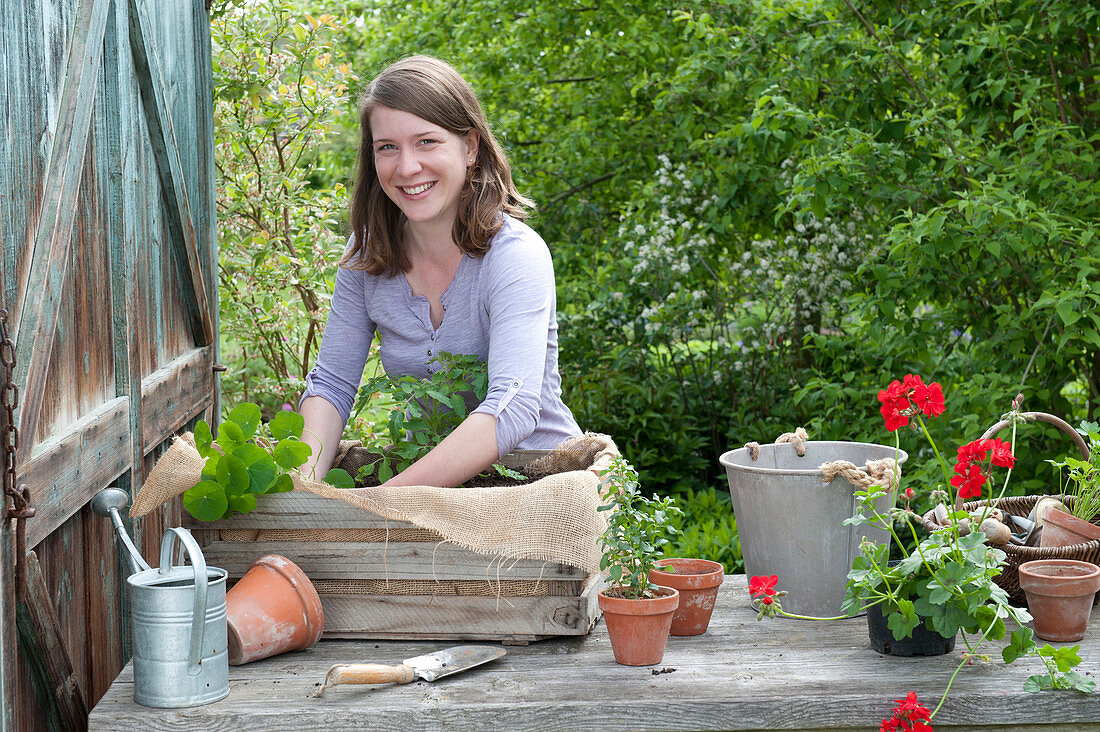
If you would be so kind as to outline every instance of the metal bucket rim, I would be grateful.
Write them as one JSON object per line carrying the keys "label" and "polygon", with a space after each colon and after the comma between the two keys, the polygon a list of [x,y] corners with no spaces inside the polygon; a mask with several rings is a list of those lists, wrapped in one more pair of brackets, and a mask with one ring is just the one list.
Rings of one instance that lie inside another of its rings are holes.
{"label": "metal bucket rim", "polygon": [[[727,470],[735,469],[741,471],[760,474],[778,474],[798,476],[824,476],[819,466],[809,469],[776,468],[736,463],[732,462],[731,456],[736,453],[748,454],[750,448],[742,447],[725,452],[720,456],[719,461]],[[877,443],[872,443],[849,441],[807,441],[806,446],[830,446],[837,445],[867,447],[884,448],[891,450],[897,457],[898,464],[902,464],[908,459],[908,453],[904,450]],[[794,451],[794,445],[790,443],[770,443],[759,447],[773,447],[778,449],[785,446]]]}
{"label": "metal bucket rim", "polygon": [[[194,581],[196,574],[192,565],[177,565],[167,572],[162,572],[156,568],[135,573],[127,577],[127,583],[136,588],[149,588],[167,591],[187,591],[195,587]],[[228,571],[217,567],[207,566],[207,585],[211,586],[228,579]],[[174,587],[167,587],[162,585],[183,579],[192,581],[190,585],[182,585]]]}

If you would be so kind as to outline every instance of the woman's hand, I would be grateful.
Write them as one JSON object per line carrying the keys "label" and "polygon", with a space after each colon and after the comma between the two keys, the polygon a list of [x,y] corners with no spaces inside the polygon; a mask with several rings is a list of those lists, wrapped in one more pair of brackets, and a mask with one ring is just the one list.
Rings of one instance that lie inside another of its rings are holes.
{"label": "woman's hand", "polygon": [[496,417],[482,413],[475,413],[470,415],[455,429],[425,456],[386,482],[385,486],[417,485],[451,487],[457,486],[483,471],[499,459],[496,434]]}

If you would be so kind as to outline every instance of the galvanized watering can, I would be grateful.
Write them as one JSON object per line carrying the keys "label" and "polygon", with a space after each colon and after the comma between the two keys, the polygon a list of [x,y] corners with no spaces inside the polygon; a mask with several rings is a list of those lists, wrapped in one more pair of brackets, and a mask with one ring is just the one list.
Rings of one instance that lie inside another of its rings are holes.
{"label": "galvanized watering can", "polygon": [[[127,579],[131,592],[134,656],[134,701],[141,705],[159,708],[192,707],[217,701],[229,695],[226,609],[226,570],[207,566],[200,547],[187,529],[171,527],[162,539],[159,569],[152,569],[136,550],[119,517],[118,509],[128,504],[126,492],[116,489],[105,489],[93,501],[93,510],[102,515],[109,515],[128,554],[127,558],[134,571]],[[191,561],[191,566],[172,564],[178,539]]]}

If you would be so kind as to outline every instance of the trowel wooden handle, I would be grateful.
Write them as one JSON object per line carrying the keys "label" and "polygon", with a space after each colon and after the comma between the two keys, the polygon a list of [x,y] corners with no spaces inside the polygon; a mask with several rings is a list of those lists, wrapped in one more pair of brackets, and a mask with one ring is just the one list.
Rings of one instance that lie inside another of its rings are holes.
{"label": "trowel wooden handle", "polygon": [[406,665],[362,664],[338,664],[332,666],[327,673],[324,682],[315,696],[321,696],[327,687],[340,684],[382,684],[389,683],[406,684],[412,682],[415,678],[414,669]]}

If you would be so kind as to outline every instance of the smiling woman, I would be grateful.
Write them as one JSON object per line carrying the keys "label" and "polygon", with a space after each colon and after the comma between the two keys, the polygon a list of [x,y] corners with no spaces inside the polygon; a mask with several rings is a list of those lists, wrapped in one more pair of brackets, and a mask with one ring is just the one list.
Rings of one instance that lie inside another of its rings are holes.
{"label": "smiling woman", "polygon": [[352,235],[338,271],[325,335],[300,408],[306,421],[305,438],[315,450],[306,471],[322,477],[329,468],[357,391],[372,339],[380,337],[382,364],[388,374],[429,377],[441,352],[476,355],[488,363],[489,392],[464,421],[433,450],[386,484],[452,486],[463,482],[515,448],[552,448],[581,431],[562,399],[558,369],[555,283],[550,253],[542,239],[522,221],[531,203],[516,191],[507,160],[471,88],[451,66],[432,57],[416,56],[392,64],[371,83],[360,105],[361,138],[357,178],[350,214]]}

